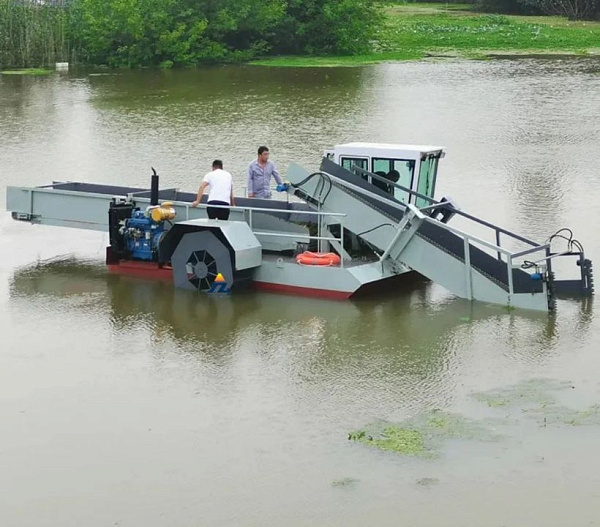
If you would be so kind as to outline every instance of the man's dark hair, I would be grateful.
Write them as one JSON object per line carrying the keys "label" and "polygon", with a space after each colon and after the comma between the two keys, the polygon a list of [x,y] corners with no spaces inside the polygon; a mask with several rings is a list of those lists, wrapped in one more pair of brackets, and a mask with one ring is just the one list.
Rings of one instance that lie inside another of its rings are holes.
{"label": "man's dark hair", "polygon": [[268,147],[264,146],[260,146],[258,149],[258,155],[260,155],[265,152],[269,152],[269,151]]}
{"label": "man's dark hair", "polygon": [[223,169],[223,165],[222,161],[217,159],[218,160],[214,160],[212,164],[212,167],[218,169]]}

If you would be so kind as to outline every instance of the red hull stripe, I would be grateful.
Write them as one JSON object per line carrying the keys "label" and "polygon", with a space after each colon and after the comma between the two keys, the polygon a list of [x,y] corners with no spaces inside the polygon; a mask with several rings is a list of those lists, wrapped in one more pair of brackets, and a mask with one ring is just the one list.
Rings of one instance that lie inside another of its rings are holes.
{"label": "red hull stripe", "polygon": [[[110,264],[107,266],[110,273],[156,280],[161,280],[172,282],[172,269],[168,267],[159,268],[155,263],[135,261],[122,261],[118,264]],[[304,287],[281,284],[253,281],[251,286],[255,289],[268,292],[289,294],[330,299],[343,300],[347,299],[351,296],[352,292],[347,292]]]}
{"label": "red hull stripe", "polygon": [[118,264],[109,264],[108,267],[109,272],[116,274],[139,277],[148,279],[161,280],[172,282],[172,269],[168,267],[159,268],[155,263],[134,261],[122,261]]}
{"label": "red hull stripe", "polygon": [[264,291],[277,293],[281,293],[330,299],[343,300],[347,299],[351,296],[352,292],[348,292],[311,288],[281,284],[253,281],[251,283],[253,288]]}

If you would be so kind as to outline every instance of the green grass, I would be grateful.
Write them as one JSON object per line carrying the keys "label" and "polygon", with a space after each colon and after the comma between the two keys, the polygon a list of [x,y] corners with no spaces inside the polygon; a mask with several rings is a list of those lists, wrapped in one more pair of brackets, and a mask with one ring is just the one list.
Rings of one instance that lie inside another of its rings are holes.
{"label": "green grass", "polygon": [[20,75],[41,76],[48,75],[54,72],[51,70],[42,69],[34,68],[27,68],[29,69],[14,70],[10,70],[0,71],[0,74],[7,75]]}
{"label": "green grass", "polygon": [[422,55],[411,50],[407,50],[405,53],[401,52],[397,53],[380,53],[367,55],[351,56],[281,56],[252,61],[251,65],[282,67],[353,67],[368,64],[373,64],[388,60],[412,60],[421,58]]}
{"label": "green grass", "polygon": [[374,39],[375,52],[368,55],[345,57],[278,57],[252,62],[258,65],[308,67],[353,66],[388,61],[416,60],[431,57],[485,58],[496,55],[528,56],[533,55],[600,55],[600,22],[572,22],[560,17],[538,17],[487,15],[469,12],[467,4],[396,4],[385,9],[385,21]]}
{"label": "green grass", "polygon": [[402,9],[393,9],[380,38],[381,46],[388,51],[397,51],[403,49],[419,50],[425,53],[439,51],[452,51],[458,54],[471,54],[483,51],[506,52],[522,51],[531,52],[541,51],[561,52],[568,51],[580,53],[586,50],[600,47],[600,23],[576,24],[571,25],[559,18],[553,17],[544,18],[540,17],[530,20],[525,17],[513,17],[498,15],[475,15],[466,13],[446,12],[439,12],[432,14],[420,14],[402,15]]}

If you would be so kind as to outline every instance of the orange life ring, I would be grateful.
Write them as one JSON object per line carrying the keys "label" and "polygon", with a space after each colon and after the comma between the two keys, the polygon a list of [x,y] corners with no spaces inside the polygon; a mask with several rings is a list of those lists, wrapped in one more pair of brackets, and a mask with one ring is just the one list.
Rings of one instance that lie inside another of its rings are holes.
{"label": "orange life ring", "polygon": [[306,251],[296,257],[297,263],[303,265],[330,266],[339,265],[341,261],[340,256],[334,253],[317,253]]}

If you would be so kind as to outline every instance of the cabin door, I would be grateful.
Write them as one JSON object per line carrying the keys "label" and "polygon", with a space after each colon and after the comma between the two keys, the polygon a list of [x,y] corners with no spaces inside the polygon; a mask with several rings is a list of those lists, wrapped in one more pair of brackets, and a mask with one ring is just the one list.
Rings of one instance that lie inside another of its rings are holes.
{"label": "cabin door", "polygon": [[[424,158],[421,161],[419,173],[419,179],[417,187],[417,192],[426,196],[433,198],[435,187],[439,157],[435,155],[429,155]],[[418,208],[425,207],[431,204],[429,201],[422,198],[417,198],[415,203]]]}

